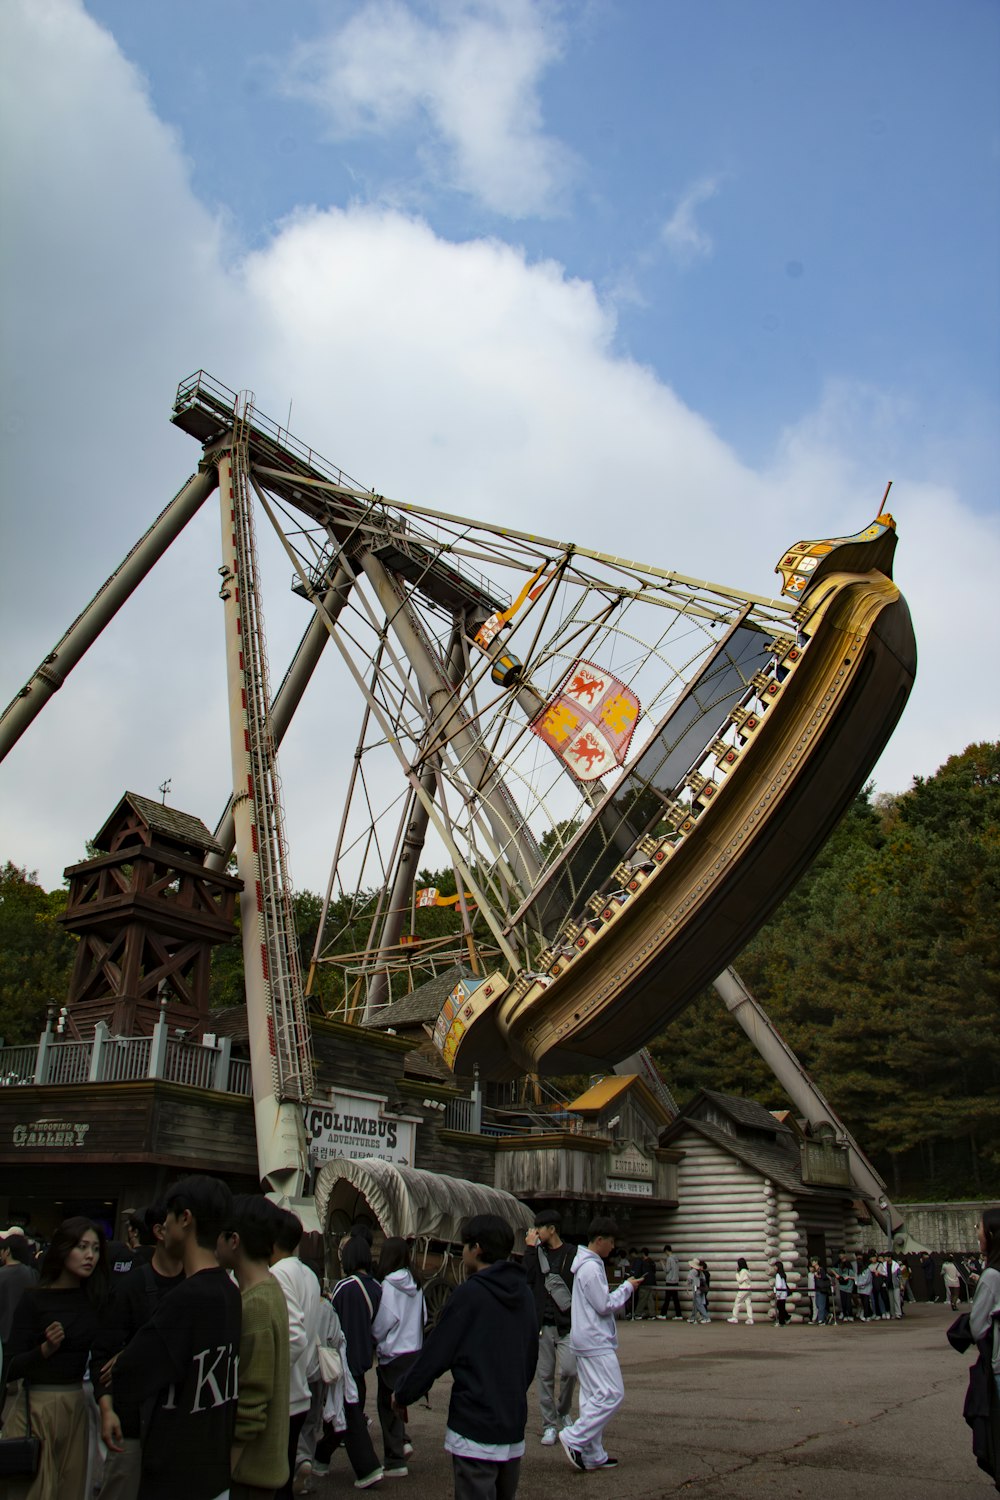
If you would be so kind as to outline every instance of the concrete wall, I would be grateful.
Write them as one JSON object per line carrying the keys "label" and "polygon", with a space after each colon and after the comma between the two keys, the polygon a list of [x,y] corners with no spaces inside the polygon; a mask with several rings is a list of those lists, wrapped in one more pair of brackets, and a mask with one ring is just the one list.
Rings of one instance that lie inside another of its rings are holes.
{"label": "concrete wall", "polygon": [[[931,1251],[972,1254],[978,1250],[976,1226],[983,1209],[991,1205],[988,1201],[952,1203],[899,1203],[895,1205],[903,1221],[907,1234]],[[884,1248],[884,1241],[877,1227],[867,1233],[866,1245],[870,1242],[873,1248]]]}

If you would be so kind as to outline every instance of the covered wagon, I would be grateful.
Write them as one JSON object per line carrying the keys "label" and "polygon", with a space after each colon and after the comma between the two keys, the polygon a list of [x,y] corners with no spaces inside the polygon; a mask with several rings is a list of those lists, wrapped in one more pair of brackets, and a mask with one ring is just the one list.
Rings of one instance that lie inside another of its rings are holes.
{"label": "covered wagon", "polygon": [[429,1320],[435,1321],[450,1292],[466,1276],[461,1258],[462,1222],[475,1215],[494,1214],[510,1223],[515,1233],[515,1249],[523,1244],[523,1234],[533,1221],[533,1212],[509,1193],[496,1188],[372,1157],[359,1159],[335,1158],[322,1165],[315,1184],[316,1212],[323,1234],[328,1266],[339,1269],[338,1244],[351,1225],[360,1220],[371,1224],[376,1256],[382,1240],[395,1236],[413,1242],[415,1268],[423,1274]]}

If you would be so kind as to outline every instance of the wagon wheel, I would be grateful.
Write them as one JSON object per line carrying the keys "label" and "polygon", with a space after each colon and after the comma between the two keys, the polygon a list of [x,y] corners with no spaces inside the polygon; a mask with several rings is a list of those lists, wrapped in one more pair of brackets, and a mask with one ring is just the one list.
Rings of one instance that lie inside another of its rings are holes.
{"label": "wagon wheel", "polygon": [[437,1324],[446,1302],[454,1289],[453,1285],[446,1281],[443,1276],[437,1276],[424,1287],[424,1294],[428,1326],[433,1327]]}

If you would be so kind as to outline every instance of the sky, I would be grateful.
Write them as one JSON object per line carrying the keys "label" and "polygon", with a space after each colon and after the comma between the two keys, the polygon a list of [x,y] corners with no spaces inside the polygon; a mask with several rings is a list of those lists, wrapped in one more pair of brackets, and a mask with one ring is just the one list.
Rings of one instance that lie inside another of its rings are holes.
{"label": "sky", "polygon": [[[167,420],[176,384],[199,367],[240,390],[318,451],[382,494],[545,532],[763,594],[774,591],[773,564],[793,539],[853,533],[875,515],[888,480],[899,529],[896,576],[911,605],[920,652],[919,682],[874,776],[878,791],[900,792],[968,744],[1000,733],[996,580],[1000,571],[1000,8],[991,0],[847,0],[836,8],[782,0],[658,0],[327,0],[172,0],[169,6],[122,0],[6,0],[0,11],[3,335],[0,702],[11,698],[198,463],[198,446]],[[127,788],[150,795],[169,777],[171,803],[215,825],[230,782],[216,508],[202,510],[0,766],[0,853],[54,887]],[[324,888],[360,706],[334,663],[325,661],[281,751],[293,883]],[[283,561],[268,554],[265,605],[272,674],[277,680],[306,622]]]}

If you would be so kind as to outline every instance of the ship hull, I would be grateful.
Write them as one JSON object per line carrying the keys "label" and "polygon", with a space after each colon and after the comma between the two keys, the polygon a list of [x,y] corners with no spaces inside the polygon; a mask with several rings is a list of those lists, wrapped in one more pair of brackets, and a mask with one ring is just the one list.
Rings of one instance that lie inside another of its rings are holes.
{"label": "ship hull", "polygon": [[706,984],[733,961],[807,867],[870,774],[905,705],[916,671],[916,647],[907,604],[894,584],[881,573],[828,577],[817,591],[821,599],[802,628],[813,635],[799,671],[772,706],[717,798],[666,863],[604,924],[598,940],[553,976],[546,989],[501,1000],[489,1024],[474,1028],[462,1049],[462,1065],[474,1058],[489,1075],[508,1076],[512,1062],[529,1071],[552,1074],[604,1066],[630,1054],[664,1029]]}

